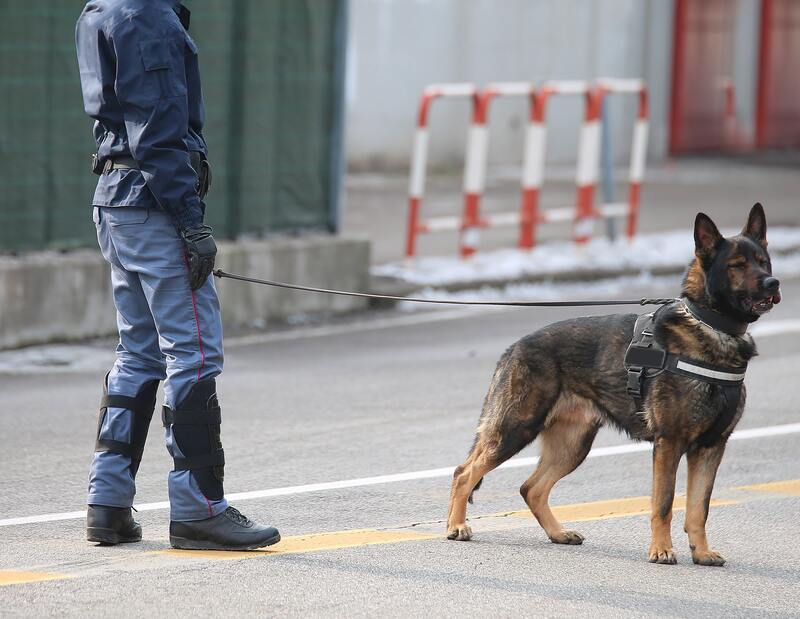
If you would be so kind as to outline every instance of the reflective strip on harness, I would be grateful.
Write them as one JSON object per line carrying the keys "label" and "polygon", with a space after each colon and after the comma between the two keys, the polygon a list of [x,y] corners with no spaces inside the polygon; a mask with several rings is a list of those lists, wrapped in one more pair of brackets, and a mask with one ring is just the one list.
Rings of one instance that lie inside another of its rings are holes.
{"label": "reflective strip on harness", "polygon": [[692,364],[685,361],[679,360],[676,364],[676,368],[680,370],[701,376],[718,380],[737,382],[742,382],[745,375],[743,370],[741,373],[735,373],[709,369],[707,368]]}

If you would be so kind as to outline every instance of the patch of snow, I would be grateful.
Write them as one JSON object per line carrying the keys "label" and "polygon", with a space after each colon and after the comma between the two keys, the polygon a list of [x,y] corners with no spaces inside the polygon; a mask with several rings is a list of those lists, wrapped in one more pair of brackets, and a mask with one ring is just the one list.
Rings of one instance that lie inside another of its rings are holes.
{"label": "patch of snow", "polygon": [[[663,233],[638,235],[631,241],[620,239],[613,242],[599,236],[584,245],[577,245],[570,241],[552,242],[541,245],[530,251],[514,249],[480,252],[468,260],[463,260],[455,256],[418,258],[411,266],[398,262],[372,267],[373,275],[391,277],[422,286],[443,286],[458,282],[500,282],[532,276],[549,276],[566,273],[631,270],[644,273],[656,269],[683,267],[693,258],[694,246],[693,236],[683,230]],[[776,227],[769,230],[770,250],[774,253],[800,249],[800,228]],[[775,255],[774,269],[780,278],[779,264],[783,258]],[[724,234],[732,235],[739,231],[725,229]]]}

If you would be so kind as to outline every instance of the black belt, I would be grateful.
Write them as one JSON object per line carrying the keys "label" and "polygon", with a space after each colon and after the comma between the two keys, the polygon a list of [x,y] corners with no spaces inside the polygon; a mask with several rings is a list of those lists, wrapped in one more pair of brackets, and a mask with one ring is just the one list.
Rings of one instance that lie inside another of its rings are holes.
{"label": "black belt", "polygon": [[103,167],[103,173],[107,174],[116,169],[139,169],[138,163],[131,157],[126,157],[122,157],[108,158]]}
{"label": "black belt", "polygon": [[[92,170],[96,175],[108,174],[113,170],[120,170],[139,169],[139,165],[133,157],[127,156],[122,156],[110,157],[100,161],[95,153],[92,157]],[[201,199],[204,199],[211,187],[211,169],[207,159],[198,151],[189,151],[190,162],[198,177],[197,191]]]}

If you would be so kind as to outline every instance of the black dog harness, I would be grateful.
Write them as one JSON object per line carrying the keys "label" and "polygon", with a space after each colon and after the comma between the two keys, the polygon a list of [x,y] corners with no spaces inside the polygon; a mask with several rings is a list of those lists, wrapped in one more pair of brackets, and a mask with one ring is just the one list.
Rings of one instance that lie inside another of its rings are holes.
{"label": "black dog harness", "polygon": [[[633,398],[637,411],[642,411],[649,379],[666,372],[680,375],[723,387],[725,396],[729,403],[728,408],[733,409],[731,415],[735,413],[736,407],[730,405],[738,402],[747,365],[733,367],[710,364],[684,356],[666,352],[654,339],[654,324],[657,316],[667,305],[652,313],[641,315],[636,320],[632,340],[627,349],[623,365],[627,371],[627,392]],[[714,329],[733,335],[743,335],[748,325],[732,321],[708,310],[702,310],[687,299],[675,300],[683,304],[694,317]],[[725,322],[721,323],[717,318],[723,318]],[[718,419],[721,425],[724,420]]]}

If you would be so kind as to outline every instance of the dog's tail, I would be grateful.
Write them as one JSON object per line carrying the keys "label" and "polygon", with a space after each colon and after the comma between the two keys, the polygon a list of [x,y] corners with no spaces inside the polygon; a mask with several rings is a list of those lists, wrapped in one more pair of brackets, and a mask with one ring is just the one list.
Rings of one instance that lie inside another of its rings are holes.
{"label": "dog's tail", "polygon": [[471,505],[473,502],[473,496],[476,491],[479,490],[483,482],[483,478],[481,478],[470,493],[469,498],[468,496],[468,501]]}

